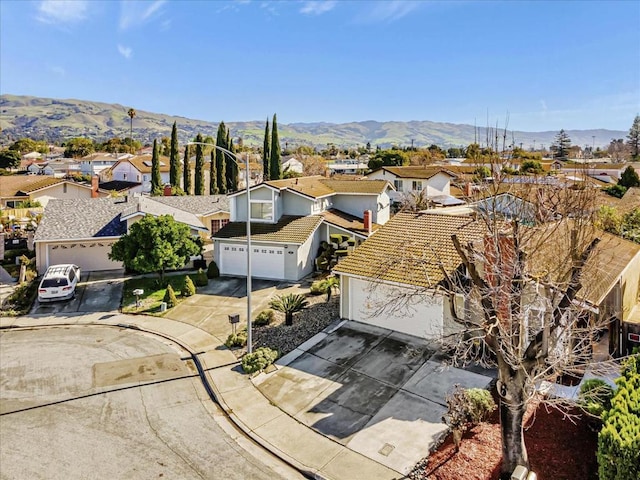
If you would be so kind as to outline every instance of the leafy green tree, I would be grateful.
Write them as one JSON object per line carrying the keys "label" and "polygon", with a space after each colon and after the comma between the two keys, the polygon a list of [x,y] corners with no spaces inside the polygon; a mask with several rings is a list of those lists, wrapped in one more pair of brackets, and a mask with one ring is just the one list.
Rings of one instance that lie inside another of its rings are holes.
{"label": "leafy green tree", "polygon": [[535,174],[539,174],[543,173],[543,169],[542,165],[539,161],[531,160],[526,160],[522,162],[521,168],[521,172],[524,174],[531,173]]}
{"label": "leafy green tree", "polygon": [[121,151],[126,152],[128,152],[133,154],[142,148],[142,143],[136,140],[134,140],[130,137],[125,137],[122,141],[125,146],[126,144],[126,148]]}
{"label": "leafy green tree", "polygon": [[[220,194],[225,194],[228,192],[227,185],[226,160],[226,155],[222,150],[216,149],[217,186]],[[222,121],[218,127],[216,141],[216,145],[222,148],[226,148],[226,127]]]}
{"label": "leafy green tree", "polygon": [[620,179],[619,178],[618,184],[626,188],[636,187],[640,187],[640,178],[638,174],[630,164],[623,172]]}
{"label": "leafy green tree", "polygon": [[0,153],[0,168],[16,168],[20,165],[21,157],[19,152],[14,150],[2,150]]}
{"label": "leafy green tree", "polygon": [[284,295],[276,296],[269,304],[270,307],[285,314],[285,325],[289,326],[293,325],[293,317],[294,313],[301,311],[308,306],[308,302],[302,294],[292,294],[294,293]]}
{"label": "leafy green tree", "polygon": [[175,307],[178,303],[177,297],[173,288],[171,284],[168,284],[165,293],[163,300],[167,305],[170,308]]}
{"label": "leafy green tree", "polygon": [[277,125],[277,121],[276,114],[274,114],[272,124],[270,155],[269,165],[270,167],[269,180],[277,180],[282,178],[281,167],[281,150],[278,133]]}
{"label": "leafy green tree", "polygon": [[390,150],[382,150],[376,153],[368,162],[368,169],[374,170],[384,166],[401,166],[409,164],[409,157],[404,151],[396,149]]}
{"label": "leafy green tree", "polygon": [[215,150],[210,151],[209,180],[210,178],[209,187],[209,195],[215,195],[219,194],[217,183],[217,168],[215,156]]}
{"label": "leafy green tree", "polygon": [[269,126],[269,119],[267,118],[265,126],[264,138],[263,143],[263,155],[262,159],[263,163],[263,180],[265,181],[269,180],[270,168],[270,144],[271,140]]}
{"label": "leafy green tree", "polygon": [[188,225],[178,222],[170,215],[162,215],[157,217],[147,215],[139,221],[131,225],[129,232],[112,245],[112,249],[108,256],[111,260],[122,261],[127,269],[141,273],[148,273],[155,272],[159,274],[160,282],[164,281],[165,270],[181,268],[189,261],[191,256],[198,255],[201,250],[201,246],[192,236]]}
{"label": "leafy green tree", "polygon": [[160,144],[159,142],[160,155],[168,157],[170,156],[170,138],[165,136],[164,135],[161,139]]}
{"label": "leafy green tree", "polygon": [[195,172],[194,193],[196,195],[204,195],[204,169],[203,140],[202,135],[198,133],[195,140],[196,144]]}
{"label": "leafy green tree", "polygon": [[189,146],[186,144],[184,154],[183,169],[183,190],[186,195],[190,195],[192,187],[191,176],[191,171],[189,155],[190,156]]}
{"label": "leafy green tree", "polygon": [[153,143],[152,158],[151,186],[151,191],[153,194],[157,194],[162,188],[162,181],[160,169],[160,155],[159,146],[155,138]]}
{"label": "leafy green tree", "polygon": [[631,149],[632,160],[636,161],[640,159],[640,149],[639,151],[640,143],[640,115],[636,115],[636,116],[627,136],[628,140],[627,144],[628,144]]}
{"label": "leafy green tree", "polygon": [[571,147],[571,141],[569,135],[562,128],[559,133],[556,135],[555,140],[551,148],[554,153],[555,158],[564,159],[568,158],[569,151]]}
{"label": "leafy green tree", "polygon": [[21,154],[26,154],[35,151],[42,154],[46,154],[49,153],[49,148],[48,144],[44,141],[35,141],[29,138],[21,138],[12,144],[8,149],[19,152]]}
{"label": "leafy green tree", "polygon": [[180,187],[180,166],[179,149],[178,142],[177,125],[175,121],[172,128],[169,156],[170,162],[170,184],[174,187]]}
{"label": "leafy green tree", "polygon": [[90,139],[77,137],[70,140],[66,142],[64,155],[67,157],[76,158],[83,157],[92,153],[95,151],[94,143]]}

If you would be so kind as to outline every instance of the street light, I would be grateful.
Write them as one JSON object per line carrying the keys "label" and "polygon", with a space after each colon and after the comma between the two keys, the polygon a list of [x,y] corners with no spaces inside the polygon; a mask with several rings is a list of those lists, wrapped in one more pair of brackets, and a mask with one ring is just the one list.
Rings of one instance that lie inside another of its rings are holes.
{"label": "street light", "polygon": [[[245,160],[245,172],[246,194],[247,200],[246,204],[247,208],[246,233],[247,239],[247,273],[246,280],[247,302],[247,352],[252,353],[251,303],[252,282],[251,281],[251,234],[250,213],[251,207],[250,203],[249,160],[249,153],[247,152]],[[241,166],[238,157],[232,152],[222,147],[213,144],[202,142],[188,142],[187,145],[200,145],[212,147],[220,151],[229,156],[236,165]]]}

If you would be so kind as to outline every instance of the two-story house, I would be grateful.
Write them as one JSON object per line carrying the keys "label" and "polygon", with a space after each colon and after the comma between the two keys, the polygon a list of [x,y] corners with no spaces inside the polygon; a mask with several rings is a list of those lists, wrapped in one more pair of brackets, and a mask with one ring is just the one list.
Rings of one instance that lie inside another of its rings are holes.
{"label": "two-story house", "polygon": [[133,157],[133,155],[126,153],[114,154],[102,152],[97,152],[83,157],[79,160],[80,166],[80,173],[84,175],[91,175],[89,176],[97,175],[101,176],[101,174],[111,168],[120,160],[128,159]]}
{"label": "two-story house", "polygon": [[[147,193],[151,192],[152,155],[141,155],[120,160],[105,172],[102,176],[104,180],[117,181],[123,181],[139,183],[139,185],[130,189],[131,193]],[[169,158],[161,155],[160,160],[160,169],[162,184],[169,183],[170,175],[169,173],[170,169]]]}
{"label": "two-story house", "polygon": [[451,198],[451,181],[456,178],[456,174],[447,169],[440,166],[384,166],[366,175],[367,179],[376,179],[388,181],[394,185],[395,191],[391,195],[392,202],[401,202],[404,195],[411,193],[417,193],[421,192],[436,203],[441,204]]}
{"label": "two-story house", "polygon": [[222,275],[246,276],[246,225],[247,215],[250,215],[252,248],[251,255],[253,277],[286,280],[299,280],[313,271],[322,241],[329,242],[332,234],[342,234],[359,243],[366,239],[377,228],[388,221],[390,216],[390,202],[389,193],[394,189],[386,180],[334,180],[319,176],[313,176],[263,182],[250,189],[250,206],[248,212],[246,191],[240,191],[229,195],[231,222],[213,235],[214,247],[214,257]]}

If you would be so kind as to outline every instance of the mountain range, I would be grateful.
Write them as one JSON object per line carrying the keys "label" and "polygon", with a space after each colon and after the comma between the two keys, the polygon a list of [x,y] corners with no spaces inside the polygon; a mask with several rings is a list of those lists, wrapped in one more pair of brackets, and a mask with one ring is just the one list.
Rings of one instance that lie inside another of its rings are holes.
{"label": "mountain range", "polygon": [[[103,141],[109,138],[129,136],[130,128],[129,108],[122,105],[71,99],[55,99],[5,94],[0,96],[0,142],[5,143],[23,137],[62,143],[66,139],[81,136]],[[363,146],[367,143],[384,148],[392,145],[421,147],[435,144],[444,148],[465,146],[473,142],[476,137],[481,144],[485,143],[488,130],[483,127],[476,128],[472,125],[424,121],[386,121],[363,121],[337,124],[327,122],[278,124],[279,137],[283,148],[301,145],[308,145],[321,149],[332,143],[338,147]],[[149,143],[155,138],[170,135],[173,122],[177,122],[180,141],[187,142],[198,133],[215,138],[218,123],[138,110],[133,121],[133,137],[143,143]],[[582,130],[571,130],[566,130],[573,145],[606,147],[612,139],[625,138],[628,132],[602,129]],[[522,144],[524,148],[549,148],[558,132],[554,131],[533,132],[513,131],[509,130],[506,136],[506,143]],[[226,122],[233,137],[241,137],[245,145],[262,146],[264,131],[264,121]],[[503,132],[498,131],[501,146]]]}

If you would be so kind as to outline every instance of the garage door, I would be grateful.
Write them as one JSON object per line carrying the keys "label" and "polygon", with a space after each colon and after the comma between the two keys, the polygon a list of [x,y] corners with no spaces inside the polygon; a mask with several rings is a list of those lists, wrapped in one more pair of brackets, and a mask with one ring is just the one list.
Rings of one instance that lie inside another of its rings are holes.
{"label": "garage door", "polygon": [[[284,279],[284,248],[280,247],[266,246],[252,246],[252,254],[251,258],[252,266],[252,276],[260,278],[273,279]],[[220,270],[222,275],[231,275],[246,276],[246,267],[247,259],[245,246],[234,244],[227,244],[221,243],[220,262]]]}
{"label": "garage door", "polygon": [[54,244],[48,246],[48,253],[49,265],[62,264],[67,264],[69,263],[79,265],[82,271],[96,271],[122,269],[122,262],[116,262],[109,260],[108,254],[111,250],[111,243],[103,242],[85,242],[87,243]]}

